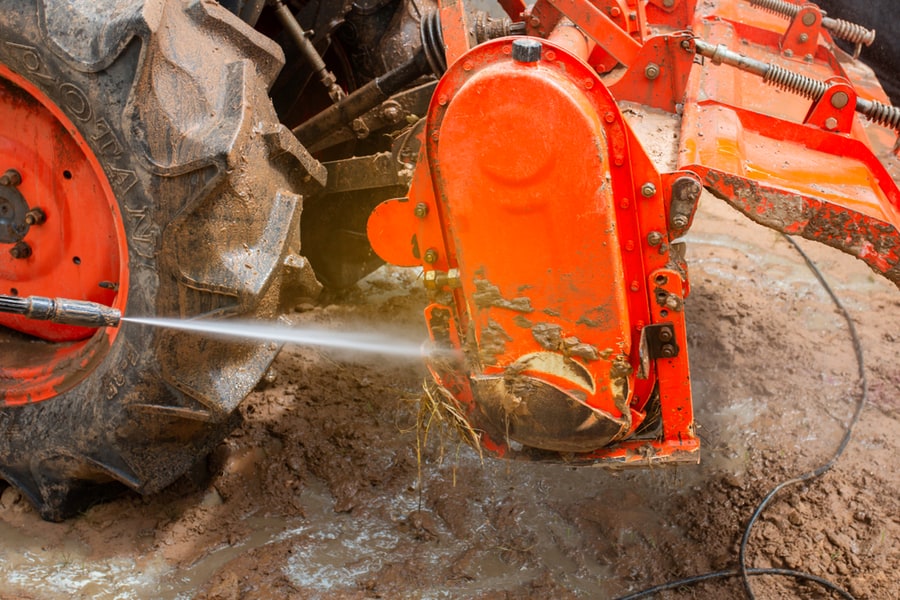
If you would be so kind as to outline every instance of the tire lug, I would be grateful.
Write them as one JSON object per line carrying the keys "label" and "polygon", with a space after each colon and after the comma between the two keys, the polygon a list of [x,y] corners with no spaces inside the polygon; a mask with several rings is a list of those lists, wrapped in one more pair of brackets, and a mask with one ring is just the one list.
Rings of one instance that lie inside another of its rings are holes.
{"label": "tire lug", "polygon": [[46,219],[46,215],[42,209],[38,207],[36,207],[29,210],[26,214],[24,218],[26,224],[30,226],[35,225],[40,225],[44,223]]}

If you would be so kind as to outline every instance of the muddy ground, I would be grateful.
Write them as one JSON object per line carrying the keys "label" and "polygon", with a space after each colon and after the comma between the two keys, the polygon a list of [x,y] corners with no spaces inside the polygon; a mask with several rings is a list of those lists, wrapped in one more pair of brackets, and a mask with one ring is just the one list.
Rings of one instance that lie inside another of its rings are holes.
{"label": "muddy ground", "polygon": [[[215,599],[286,598],[358,599],[367,598],[613,598],[676,578],[733,567],[742,530],[753,508],[772,486],[824,462],[836,448],[860,392],[847,328],[800,258],[779,235],[749,223],[719,201],[706,197],[689,239],[692,293],[686,305],[696,419],[703,444],[702,464],[619,472],[597,469],[483,460],[434,422],[425,441],[416,425],[425,371],[417,360],[343,356],[313,348],[286,347],[275,362],[272,381],[256,390],[240,409],[245,421],[196,472],[154,497],[123,496],[62,524],[44,523],[13,488],[0,488],[0,598],[199,598]],[[751,566],[797,569],[828,578],[860,599],[900,598],[900,476],[895,466],[900,450],[900,292],[856,261],[828,248],[804,243],[854,315],[866,354],[870,399],[846,452],[831,472],[813,483],[787,488],[777,497],[755,529],[749,549]],[[302,305],[289,317],[296,323],[366,329],[374,323],[415,339],[424,335],[421,312],[427,298],[414,270],[384,270],[345,294]],[[780,578],[755,578],[757,598],[821,598],[823,590]],[[742,597],[737,581],[714,581],[658,597],[710,599]]]}

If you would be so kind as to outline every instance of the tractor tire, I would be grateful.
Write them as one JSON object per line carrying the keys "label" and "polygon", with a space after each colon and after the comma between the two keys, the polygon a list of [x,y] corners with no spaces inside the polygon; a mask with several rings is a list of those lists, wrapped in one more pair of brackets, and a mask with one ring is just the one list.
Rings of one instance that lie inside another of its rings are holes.
{"label": "tractor tire", "polygon": [[[43,228],[61,228],[57,237],[107,241],[98,254],[119,252],[115,281],[87,282],[110,295],[106,302],[131,316],[276,318],[287,289],[313,295],[318,284],[299,248],[302,197],[323,187],[325,172],[277,119],[267,92],[285,61],[280,47],[211,0],[0,0],[0,111],[28,110],[46,115],[82,149],[84,156],[45,150],[29,164],[29,146],[19,151],[20,163],[0,165],[21,171],[21,195],[50,204]],[[99,330],[83,340],[41,341],[0,326],[0,478],[19,488],[46,520],[61,521],[125,487],[144,494],[161,491],[208,454],[240,420],[236,408],[262,377],[279,349],[274,343],[224,341],[124,321],[117,329]],[[33,239],[30,257],[12,256],[0,242],[0,294],[67,296],[50,290],[31,290],[27,265],[56,252],[34,225],[25,240]],[[32,190],[62,190],[92,168],[110,203],[82,194],[69,204]],[[0,154],[8,164],[16,156],[2,153],[3,144],[38,144],[18,131],[19,124],[0,119]],[[61,251],[53,265],[86,270],[94,258],[89,251],[74,257]]]}

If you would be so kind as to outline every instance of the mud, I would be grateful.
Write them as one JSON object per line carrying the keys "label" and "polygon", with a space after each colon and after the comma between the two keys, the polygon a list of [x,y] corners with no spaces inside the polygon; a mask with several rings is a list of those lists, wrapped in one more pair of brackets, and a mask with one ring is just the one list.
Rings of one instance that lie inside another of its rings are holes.
{"label": "mud", "polygon": [[[43,522],[12,487],[0,492],[0,598],[73,598],[610,598],[675,578],[733,566],[742,529],[752,509],[773,485],[823,462],[837,445],[858,393],[852,349],[845,326],[805,266],[779,235],[748,222],[722,203],[705,196],[687,244],[693,291],[686,303],[696,416],[704,450],[701,465],[618,472],[483,459],[459,442],[454,430],[418,408],[425,372],[418,360],[336,356],[319,349],[288,347],[280,353],[269,379],[241,408],[243,424],[196,472],[155,497],[126,495],[60,525]],[[900,369],[894,360],[900,348],[900,292],[856,261],[828,248],[805,243],[856,318],[868,362],[870,400],[845,455],[822,480],[784,490],[764,514],[750,541],[750,565],[799,569],[831,579],[863,600],[900,597],[900,476],[894,465],[900,448]],[[383,270],[344,296],[300,307],[290,318],[303,325],[361,327],[373,321],[424,338],[424,291],[416,271]],[[821,590],[769,577],[753,580],[758,598],[820,598]],[[737,582],[713,582],[660,597],[710,599],[741,596]]]}

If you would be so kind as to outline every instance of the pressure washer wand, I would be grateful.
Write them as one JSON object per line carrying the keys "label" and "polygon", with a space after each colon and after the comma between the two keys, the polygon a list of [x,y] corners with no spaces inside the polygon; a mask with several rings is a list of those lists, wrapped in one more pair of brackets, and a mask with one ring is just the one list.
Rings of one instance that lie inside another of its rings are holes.
{"label": "pressure washer wand", "polygon": [[46,320],[61,324],[93,328],[112,326],[117,326],[122,318],[121,312],[111,307],[93,302],[61,298],[52,298],[37,296],[20,297],[4,295],[0,295],[0,312],[23,315],[29,319]]}

